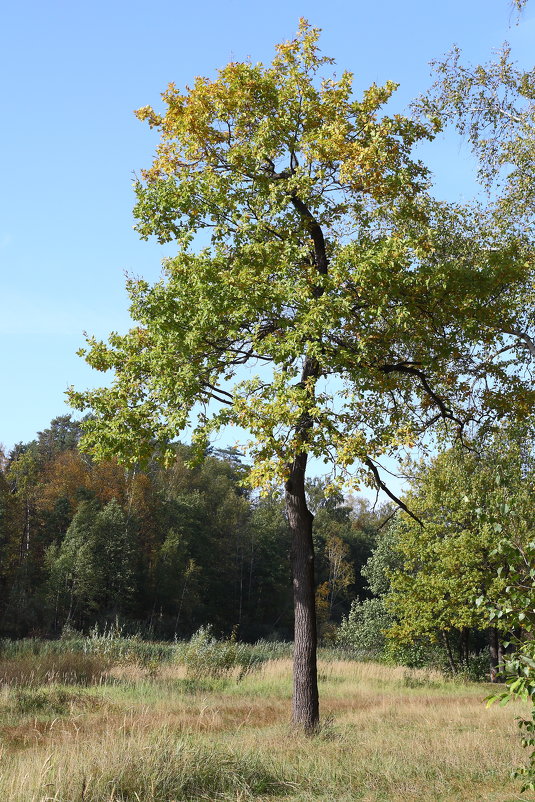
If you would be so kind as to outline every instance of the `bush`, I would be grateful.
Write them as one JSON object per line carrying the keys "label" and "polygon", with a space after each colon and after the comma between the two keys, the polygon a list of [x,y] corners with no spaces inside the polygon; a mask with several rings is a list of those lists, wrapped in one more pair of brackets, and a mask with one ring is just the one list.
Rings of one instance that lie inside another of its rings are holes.
{"label": "bush", "polygon": [[446,673],[450,672],[445,649],[441,645],[426,638],[420,638],[408,643],[394,640],[387,641],[385,652],[385,661],[397,665],[402,665],[411,668],[430,668]]}
{"label": "bush", "polygon": [[237,642],[234,633],[229,639],[217,640],[210,625],[199,629],[184,648],[181,659],[186,666],[188,675],[191,679],[218,678],[228,675],[235,669],[239,668],[238,680],[265,661],[255,652],[253,647]]}
{"label": "bush", "polygon": [[393,624],[392,615],[386,608],[381,597],[362,601],[354,600],[347,618],[343,619],[337,633],[337,644],[350,649],[360,657],[367,657],[375,659],[383,659],[385,655],[386,640],[384,632]]}

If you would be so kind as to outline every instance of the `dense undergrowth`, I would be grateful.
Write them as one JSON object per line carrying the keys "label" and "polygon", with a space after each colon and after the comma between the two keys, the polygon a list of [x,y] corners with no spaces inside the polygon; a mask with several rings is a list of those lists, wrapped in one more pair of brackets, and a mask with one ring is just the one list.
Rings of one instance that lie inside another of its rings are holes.
{"label": "dense undergrowth", "polygon": [[[126,638],[112,628],[101,632],[94,630],[88,638],[74,633],[57,640],[30,638],[18,640],[0,640],[0,684],[17,684],[33,686],[53,682],[86,685],[97,684],[109,680],[111,667],[118,664],[134,664],[153,672],[163,665],[183,665],[189,678],[197,679],[222,677],[232,672],[237,672],[238,679],[270,660],[292,658],[293,646],[290,642],[265,641],[261,640],[253,644],[241,643],[234,636],[217,639],[210,626],[202,627],[188,640],[168,642],[150,642],[135,636]],[[330,647],[318,650],[322,659],[332,660],[349,656],[350,652],[343,648]]]}

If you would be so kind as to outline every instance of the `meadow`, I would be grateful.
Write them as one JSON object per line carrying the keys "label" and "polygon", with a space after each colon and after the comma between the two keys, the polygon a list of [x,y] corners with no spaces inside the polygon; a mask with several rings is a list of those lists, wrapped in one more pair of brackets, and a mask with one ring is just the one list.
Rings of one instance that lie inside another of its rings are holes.
{"label": "meadow", "polygon": [[178,802],[184,800],[243,800],[303,802],[406,802],[414,799],[429,802],[511,802],[529,797],[509,775],[526,757],[520,745],[516,717],[526,712],[521,703],[486,708],[482,700],[494,686],[449,679],[437,671],[388,666],[342,658],[339,652],[322,650],[319,664],[322,726],[318,734],[310,739],[290,727],[291,661],[289,644],[261,644],[251,647],[230,641],[215,642],[206,631],[187,644],[151,644],[133,639],[104,637],[48,642],[30,640],[0,644],[0,801],[5,802]]}

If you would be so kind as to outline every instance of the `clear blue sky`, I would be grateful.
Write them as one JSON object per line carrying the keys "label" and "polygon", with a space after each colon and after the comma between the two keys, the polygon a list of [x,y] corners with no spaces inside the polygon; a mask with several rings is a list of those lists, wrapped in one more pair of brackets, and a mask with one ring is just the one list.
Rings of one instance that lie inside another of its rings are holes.
{"label": "clear blue sky", "polygon": [[[0,340],[0,440],[8,450],[16,442],[30,440],[56,416],[68,412],[63,394],[69,383],[81,388],[102,384],[102,374],[96,374],[74,353],[83,343],[83,330],[103,337],[111,330],[123,331],[129,326],[123,273],[157,278],[164,250],[156,244],[140,242],[132,228],[132,173],[150,164],[156,136],[131,113],[136,107],[159,104],[159,95],[171,80],[181,87],[198,74],[210,75],[230,60],[270,61],[275,43],[293,36],[300,15],[323,29],[322,49],[337,60],[338,67],[354,71],[358,87],[391,79],[401,84],[396,101],[398,110],[431,84],[428,62],[458,43],[470,60],[487,60],[506,38],[511,42],[515,56],[528,67],[535,48],[535,6],[529,3],[518,25],[509,0],[452,0],[448,2],[379,0],[365,3],[358,0],[245,2],[241,0],[192,2],[97,0],[90,2],[24,0],[5,4],[0,18],[0,82],[1,88],[0,163]],[[445,141],[432,159],[441,193],[451,199],[468,197],[472,191],[469,159],[457,141]]]}

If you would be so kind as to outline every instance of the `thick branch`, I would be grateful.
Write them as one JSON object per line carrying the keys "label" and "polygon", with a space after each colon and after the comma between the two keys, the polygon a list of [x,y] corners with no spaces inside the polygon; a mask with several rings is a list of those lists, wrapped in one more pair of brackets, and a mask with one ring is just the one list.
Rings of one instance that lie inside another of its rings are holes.
{"label": "thick branch", "polygon": [[379,367],[380,371],[387,374],[394,372],[404,373],[409,375],[413,375],[419,378],[421,385],[429,396],[439,408],[440,412],[440,417],[451,420],[462,426],[463,422],[455,417],[451,409],[448,409],[443,399],[431,388],[424,372],[415,367],[412,363],[402,363],[383,365]]}
{"label": "thick branch", "polygon": [[325,241],[321,227],[304,202],[300,200],[293,191],[291,197],[292,204],[304,220],[314,244],[315,263],[318,271],[321,275],[326,275],[328,271],[328,261],[326,253]]}
{"label": "thick branch", "polygon": [[369,468],[373,475],[377,488],[382,490],[404,511],[413,519],[423,527],[424,525],[422,521],[405,505],[405,503],[393,494],[380,477],[378,470],[370,458],[366,457],[364,460],[364,464]]}
{"label": "thick branch", "polygon": [[[326,251],[324,236],[320,225],[308,207],[297,195],[294,189],[290,194],[291,203],[298,212],[304,221],[312,239],[314,244],[315,263],[318,271],[321,275],[326,275],[328,271],[328,262]],[[291,155],[291,164],[290,168],[277,173],[274,164],[270,159],[266,158],[267,167],[266,170],[272,179],[277,180],[282,180],[290,178],[295,172],[295,168],[297,164],[297,160],[293,152]]]}
{"label": "thick branch", "polygon": [[531,356],[535,357],[535,343],[531,337],[526,333],[518,329],[514,328],[510,328],[508,329],[504,329],[504,333],[510,334],[517,337],[522,340],[524,345],[530,352]]}
{"label": "thick branch", "polygon": [[233,398],[232,394],[207,382],[204,384],[204,388],[207,388],[206,391],[207,396],[219,402],[232,406],[233,402]]}

